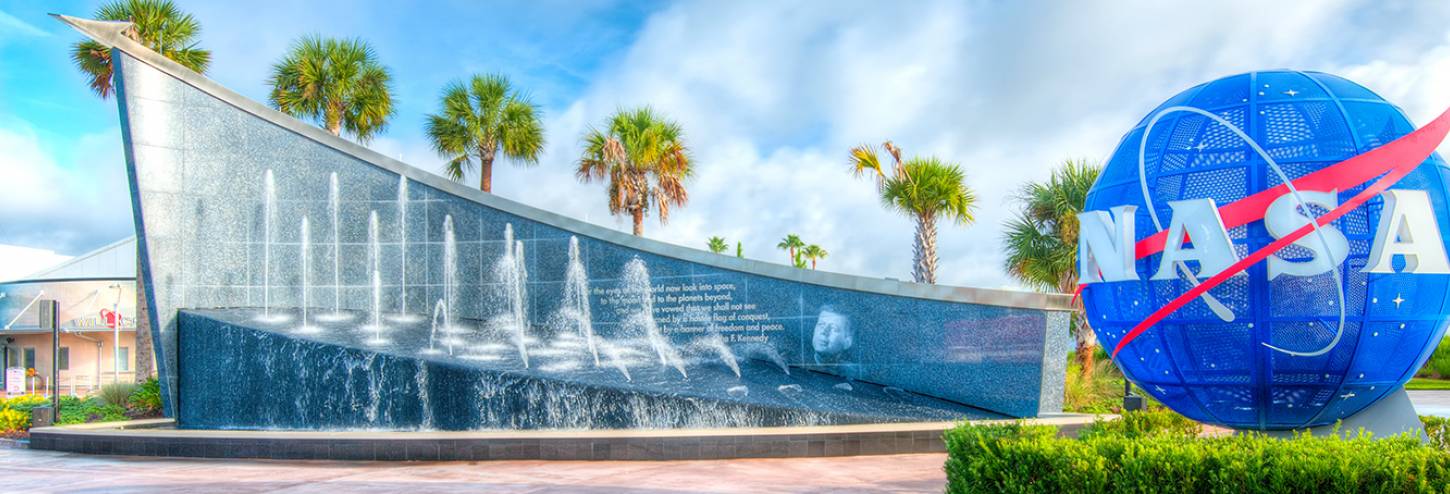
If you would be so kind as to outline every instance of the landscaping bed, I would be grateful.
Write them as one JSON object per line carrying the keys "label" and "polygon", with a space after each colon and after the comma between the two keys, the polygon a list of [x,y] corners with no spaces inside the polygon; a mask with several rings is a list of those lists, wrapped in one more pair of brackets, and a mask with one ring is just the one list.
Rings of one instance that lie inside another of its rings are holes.
{"label": "landscaping bed", "polygon": [[[60,400],[60,413],[55,425],[119,421],[156,417],[161,415],[159,388],[155,379],[141,384],[114,384],[103,387],[99,393],[86,397],[62,396]],[[51,406],[51,398],[31,394],[0,400],[0,437],[11,439],[22,439],[27,437],[32,424],[33,409]]]}
{"label": "landscaping bed", "polygon": [[1054,427],[1017,424],[976,426],[963,425],[946,432],[948,491],[955,493],[1036,493],[1180,492],[1269,493],[1330,492],[1450,493],[1450,447],[1445,419],[1425,418],[1431,444],[1423,445],[1416,437],[1371,438],[1354,433],[1323,436],[1299,435],[1288,440],[1250,433],[1206,437],[1198,424],[1166,410],[1128,413],[1119,421],[1099,422],[1083,430],[1077,438],[1061,438]]}

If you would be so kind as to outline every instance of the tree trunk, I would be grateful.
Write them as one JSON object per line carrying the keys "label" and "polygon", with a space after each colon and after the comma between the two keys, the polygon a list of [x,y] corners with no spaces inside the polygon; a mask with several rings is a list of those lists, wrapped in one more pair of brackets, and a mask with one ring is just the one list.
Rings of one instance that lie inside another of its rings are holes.
{"label": "tree trunk", "polygon": [[1095,368],[1095,345],[1093,345],[1093,333],[1081,311],[1076,311],[1074,317],[1077,323],[1074,333],[1076,348],[1076,356],[1080,369],[1080,375],[1086,377],[1091,376]]}
{"label": "tree trunk", "polygon": [[[1073,323],[1072,331],[1074,339],[1076,359],[1080,367],[1080,375],[1085,378],[1091,375],[1095,368],[1096,354],[1095,356],[1096,339],[1085,313],[1085,308],[1080,297],[1074,295],[1073,304]],[[1060,281],[1058,289],[1065,294],[1072,295],[1076,293],[1078,283],[1075,276],[1066,276]]]}
{"label": "tree trunk", "polygon": [[136,304],[134,317],[136,322],[135,335],[135,370],[134,375],[137,383],[141,383],[153,376],[154,361],[152,336],[150,330],[149,309],[146,297],[146,288],[139,251],[139,238],[136,271]]}
{"label": "tree trunk", "polygon": [[479,155],[480,159],[480,189],[487,193],[491,193],[491,186],[492,182],[491,178],[495,155],[493,151],[486,149],[480,149]]}
{"label": "tree trunk", "polygon": [[914,281],[918,283],[935,284],[935,274],[937,262],[935,216],[919,216],[916,231],[914,252],[915,260],[913,275]]}
{"label": "tree trunk", "polygon": [[631,212],[633,221],[633,234],[636,236],[643,236],[643,220],[644,214],[643,210],[636,209]]}
{"label": "tree trunk", "polygon": [[816,259],[812,259],[811,262],[811,269],[814,270],[816,269],[817,261]]}
{"label": "tree trunk", "polygon": [[327,130],[335,136],[340,136],[341,128],[342,124],[341,119],[342,112],[340,107],[330,106],[329,110],[325,110],[325,121]]}

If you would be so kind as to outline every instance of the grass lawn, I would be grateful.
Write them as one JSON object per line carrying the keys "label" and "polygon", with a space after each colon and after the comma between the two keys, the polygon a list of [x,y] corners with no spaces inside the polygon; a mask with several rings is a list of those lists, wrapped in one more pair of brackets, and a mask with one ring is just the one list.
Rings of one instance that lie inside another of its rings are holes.
{"label": "grass lawn", "polygon": [[1405,390],[1450,390],[1450,380],[1425,378],[1416,377],[1405,385]]}

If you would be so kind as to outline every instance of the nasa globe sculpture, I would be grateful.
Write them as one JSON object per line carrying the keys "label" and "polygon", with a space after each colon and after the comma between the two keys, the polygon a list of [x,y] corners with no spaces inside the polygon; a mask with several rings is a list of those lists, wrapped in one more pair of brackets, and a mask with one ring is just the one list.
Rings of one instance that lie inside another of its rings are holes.
{"label": "nasa globe sculpture", "polygon": [[1079,244],[1081,295],[1091,326],[1129,379],[1163,404],[1195,420],[1242,429],[1281,430],[1327,425],[1355,414],[1403,386],[1428,357],[1446,329],[1450,276],[1443,233],[1450,232],[1445,163],[1434,151],[1450,129],[1450,112],[1417,130],[1399,109],[1365,88],[1343,78],[1316,72],[1270,71],[1233,75],[1185,90],[1151,112],[1123,138],[1087,198]]}

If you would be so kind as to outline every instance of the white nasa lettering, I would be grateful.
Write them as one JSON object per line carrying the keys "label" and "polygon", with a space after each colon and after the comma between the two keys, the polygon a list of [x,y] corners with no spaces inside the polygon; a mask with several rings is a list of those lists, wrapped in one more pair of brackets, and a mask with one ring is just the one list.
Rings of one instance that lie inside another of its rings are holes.
{"label": "white nasa lettering", "polygon": [[1078,256],[1081,261],[1079,265],[1079,279],[1081,283],[1093,283],[1105,281],[1135,281],[1139,279],[1135,266],[1135,230],[1136,206],[1123,205],[1111,209],[1112,215],[1105,211],[1089,211],[1078,214],[1079,224]]}
{"label": "white nasa lettering", "polygon": [[1399,255],[1405,258],[1404,273],[1421,274],[1450,274],[1450,266],[1428,194],[1421,190],[1387,190],[1381,194],[1384,203],[1375,237],[1375,242],[1363,272],[1372,273],[1395,273],[1392,262],[1394,256]]}
{"label": "white nasa lettering", "polygon": [[[1403,256],[1405,274],[1450,274],[1450,263],[1430,198],[1424,190],[1396,189],[1381,193],[1384,203],[1369,256],[1362,271],[1368,273],[1395,273],[1393,263],[1395,256]],[[1206,198],[1168,202],[1173,212],[1158,267],[1151,280],[1177,279],[1179,268],[1187,274],[1187,261],[1198,262],[1199,270],[1193,277],[1204,279],[1218,274],[1239,260],[1214,201]],[[1125,205],[1107,211],[1089,211],[1078,214],[1080,228],[1078,247],[1080,284],[1139,280],[1135,267],[1135,206]],[[1284,275],[1307,277],[1329,272],[1348,258],[1349,248],[1345,235],[1328,223],[1293,243],[1314,253],[1308,261],[1289,261],[1275,254],[1267,256],[1269,280]],[[1273,238],[1280,239],[1310,223],[1312,211],[1300,210],[1298,199],[1288,193],[1276,199],[1265,209],[1264,227]],[[1304,203],[1330,209],[1339,207],[1337,192],[1300,191],[1299,196]],[[1191,248],[1184,248],[1185,240],[1193,243]]]}
{"label": "white nasa lettering", "polygon": [[[1340,231],[1327,224],[1319,226],[1318,231],[1297,239],[1292,243],[1312,252],[1312,259],[1305,261],[1288,261],[1275,254],[1268,257],[1268,278],[1272,280],[1283,274],[1300,277],[1306,277],[1326,273],[1343,263],[1349,252],[1348,240]],[[1265,212],[1264,227],[1273,238],[1279,239],[1315,220],[1306,214],[1312,211],[1299,211],[1299,203],[1294,194],[1285,194],[1273,201]],[[1339,205],[1337,191],[1324,192],[1299,190],[1298,195],[1306,204],[1318,206],[1331,210]]]}
{"label": "white nasa lettering", "polygon": [[[1173,213],[1159,266],[1151,280],[1162,280],[1178,278],[1173,264],[1190,261],[1198,261],[1199,271],[1195,276],[1201,279],[1210,277],[1226,269],[1238,260],[1214,201],[1209,198],[1191,200],[1173,201],[1168,203]],[[1185,233],[1190,237],[1193,248],[1184,248]]]}

